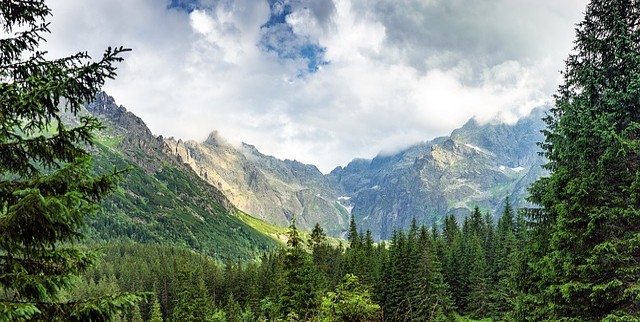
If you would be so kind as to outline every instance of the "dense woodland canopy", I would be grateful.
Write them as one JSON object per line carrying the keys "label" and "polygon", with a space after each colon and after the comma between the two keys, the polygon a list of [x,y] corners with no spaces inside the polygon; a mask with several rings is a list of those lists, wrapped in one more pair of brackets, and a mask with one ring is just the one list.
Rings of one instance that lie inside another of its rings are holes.
{"label": "dense woodland canopy", "polygon": [[320,226],[316,226],[308,240],[302,240],[295,225],[290,226],[288,246],[274,253],[265,254],[258,262],[218,263],[207,257],[185,249],[159,245],[143,245],[125,241],[106,244],[103,263],[87,272],[70,294],[71,298],[96,295],[102,292],[135,291],[145,290],[156,294],[147,302],[141,302],[137,310],[125,314],[120,318],[134,320],[134,313],[150,319],[153,311],[170,321],[254,321],[259,320],[372,321],[446,321],[454,319],[457,313],[477,318],[491,317],[509,320],[517,319],[514,299],[518,296],[526,262],[518,255],[523,248],[524,220],[522,216],[516,216],[508,203],[497,225],[489,214],[482,214],[478,208],[459,225],[453,216],[446,218],[442,231],[428,229],[415,223],[408,232],[397,231],[390,242],[374,243],[368,232],[359,232],[353,220],[346,245],[331,246]]}
{"label": "dense woodland canopy", "polygon": [[[374,244],[370,233],[359,231],[353,218],[344,244],[332,247],[320,226],[316,226],[307,240],[301,238],[294,222],[289,229],[287,246],[253,261],[222,263],[191,249],[159,244],[142,244],[129,241],[83,241],[84,218],[115,186],[118,172],[96,175],[91,173],[86,146],[93,143],[92,133],[101,126],[94,117],[85,117],[77,127],[67,128],[60,120],[61,106],[73,114],[94,97],[105,79],[112,78],[122,49],[108,50],[101,61],[91,63],[85,53],[49,62],[37,49],[42,33],[48,32],[44,19],[51,13],[42,1],[0,1],[0,21],[4,32],[16,37],[0,39],[0,200],[2,204],[0,215],[0,320],[163,321],[450,321],[466,317],[513,321],[640,321],[640,77],[640,0],[592,1],[587,8],[584,21],[578,25],[574,51],[569,56],[554,106],[546,118],[545,142],[540,143],[550,175],[537,181],[531,188],[531,200],[537,207],[514,211],[507,200],[502,213],[494,217],[475,208],[467,218],[445,217],[439,226],[425,227],[414,222],[407,231],[395,231],[391,240]],[[96,253],[86,249],[101,246],[105,256],[94,266]],[[149,292],[145,301],[124,292]],[[16,26],[26,27],[26,31],[14,32]]]}

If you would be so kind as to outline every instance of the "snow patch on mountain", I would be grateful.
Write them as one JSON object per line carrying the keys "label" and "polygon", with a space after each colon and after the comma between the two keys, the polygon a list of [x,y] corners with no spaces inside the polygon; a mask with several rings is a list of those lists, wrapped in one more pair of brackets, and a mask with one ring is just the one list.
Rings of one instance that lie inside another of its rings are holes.
{"label": "snow patch on mountain", "polygon": [[466,146],[477,151],[481,153],[486,153],[485,151],[478,147],[467,143],[464,145]]}

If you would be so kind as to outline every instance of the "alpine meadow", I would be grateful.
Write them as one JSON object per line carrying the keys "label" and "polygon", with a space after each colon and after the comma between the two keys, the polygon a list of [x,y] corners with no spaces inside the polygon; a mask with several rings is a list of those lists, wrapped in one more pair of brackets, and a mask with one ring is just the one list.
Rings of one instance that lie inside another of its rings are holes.
{"label": "alpine meadow", "polygon": [[[302,0],[141,0],[119,1],[0,0],[0,321],[84,321],[153,322],[214,321],[640,321],[640,0],[578,0],[533,2]],[[539,35],[558,26],[577,3],[584,9],[562,72],[546,77],[545,72],[559,35]],[[322,161],[322,166],[267,155],[258,149]],[[329,171],[325,164],[346,152],[352,152],[352,162]],[[202,124],[210,126],[206,140],[181,139],[180,135],[201,131]],[[88,50],[55,58],[71,42]],[[92,58],[96,41],[118,43],[101,47],[100,59]],[[559,84],[554,94],[543,92],[555,76]],[[381,152],[371,158],[355,157],[374,148]],[[254,137],[258,145],[235,141]],[[517,38],[519,32],[541,39]],[[125,101],[136,114],[115,101]]]}

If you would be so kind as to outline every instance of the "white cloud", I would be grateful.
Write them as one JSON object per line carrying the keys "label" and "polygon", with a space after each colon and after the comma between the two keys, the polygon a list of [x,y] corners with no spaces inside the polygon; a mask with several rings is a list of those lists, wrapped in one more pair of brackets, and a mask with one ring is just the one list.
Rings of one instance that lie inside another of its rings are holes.
{"label": "white cloud", "polygon": [[202,140],[214,129],[233,142],[243,141],[255,145],[264,153],[314,164],[327,171],[356,157],[371,157],[380,151],[393,151],[413,143],[446,134],[474,115],[484,122],[496,118],[512,122],[549,98],[557,86],[558,73],[571,46],[574,26],[580,19],[586,0],[502,0],[480,1],[467,0],[399,1],[373,0],[293,1],[291,13],[286,19],[296,37],[289,46],[300,46],[295,41],[308,40],[325,48],[323,59],[329,62],[317,72],[299,77],[307,62],[300,58],[282,60],[275,52],[263,50],[259,45],[265,31],[260,27],[270,19],[267,1],[247,0],[208,1],[209,6],[188,13],[166,7],[166,3],[156,0],[53,0],[49,2],[53,10],[52,33],[46,46],[55,57],[86,49],[97,58],[107,45],[122,45],[134,48],[119,69],[119,77],[104,87],[118,102],[143,118],[155,134]]}

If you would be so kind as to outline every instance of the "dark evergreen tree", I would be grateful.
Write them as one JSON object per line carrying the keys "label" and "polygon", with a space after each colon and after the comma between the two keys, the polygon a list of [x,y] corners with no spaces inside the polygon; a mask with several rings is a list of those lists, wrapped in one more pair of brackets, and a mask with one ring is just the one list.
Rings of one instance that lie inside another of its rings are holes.
{"label": "dark evergreen tree", "polygon": [[352,248],[358,248],[360,241],[360,237],[358,233],[354,215],[352,215],[350,219],[350,223],[348,232],[347,233],[347,240],[349,243],[349,247]]}
{"label": "dark evergreen tree", "polygon": [[230,293],[228,297],[224,306],[224,310],[226,314],[226,321],[231,322],[241,322],[242,320],[242,310],[239,303],[238,302],[235,298],[233,294],[234,293]]}
{"label": "dark evergreen tree", "polygon": [[[93,264],[96,254],[74,246],[84,237],[81,233],[85,217],[98,209],[97,204],[116,187],[117,173],[92,177],[87,146],[93,143],[92,133],[101,126],[97,118],[78,115],[81,105],[93,99],[106,79],[116,76],[113,64],[123,59],[119,56],[125,49],[107,49],[102,59],[94,63],[85,52],[68,57],[50,60],[38,48],[45,34],[49,32],[47,19],[52,13],[43,0],[0,2],[0,75],[0,237],[0,286],[3,290],[0,300],[0,320],[15,321],[26,320],[107,320],[132,304],[136,297],[107,295],[97,299],[81,299],[73,302],[63,301],[59,298],[60,291],[71,287],[71,280]],[[63,120],[64,112],[77,117],[77,125],[66,124]]]}
{"label": "dark evergreen tree", "polygon": [[405,249],[402,251],[404,259],[401,265],[402,274],[405,283],[405,287],[403,291],[405,297],[404,304],[405,311],[403,317],[404,320],[419,321],[424,319],[425,315],[425,307],[427,296],[424,277],[423,265],[428,265],[422,261],[423,257],[418,238],[419,229],[415,218],[413,218],[411,226],[407,236]]}
{"label": "dark evergreen tree", "polygon": [[464,294],[466,302],[466,309],[474,317],[479,318],[487,316],[490,311],[490,306],[491,282],[489,276],[489,268],[486,263],[486,259],[482,245],[483,244],[479,236],[474,235],[467,241],[469,250],[468,261],[470,269],[468,279],[468,293]]}
{"label": "dark evergreen tree", "polygon": [[531,262],[534,267],[534,287],[529,288],[535,310],[531,310],[535,316],[556,320],[570,319],[581,320],[631,320],[640,318],[640,289],[637,285],[640,275],[640,149],[640,50],[640,1],[634,0],[590,1],[587,7],[584,20],[578,25],[574,50],[568,57],[563,75],[564,81],[557,92],[555,106],[546,118],[545,142],[541,145],[549,161],[545,166],[552,174],[539,180],[531,187],[531,200],[544,209],[530,213],[537,231]]}
{"label": "dark evergreen tree", "polygon": [[448,287],[444,281],[441,264],[436,252],[434,242],[424,226],[420,230],[418,241],[421,256],[419,266],[420,286],[421,290],[420,294],[421,298],[418,302],[418,311],[417,320],[435,321],[438,316],[438,312],[443,313],[451,311],[451,300]]}
{"label": "dark evergreen tree", "polygon": [[309,248],[313,251],[326,243],[326,234],[323,229],[320,225],[319,223],[316,223],[312,229],[308,243],[309,243]]}
{"label": "dark evergreen tree", "polygon": [[489,212],[487,212],[484,218],[486,230],[486,234],[484,242],[484,249],[486,260],[487,266],[489,267],[490,277],[492,281],[496,281],[497,279],[495,272],[496,250],[496,241],[494,225],[493,218]]}
{"label": "dark evergreen tree", "polygon": [[140,306],[136,304],[136,305],[133,306],[133,308],[131,316],[131,322],[143,322],[142,314],[140,308]]}
{"label": "dark evergreen tree", "polygon": [[496,232],[496,246],[495,250],[496,254],[493,277],[494,289],[492,293],[492,307],[495,315],[500,316],[513,311],[513,306],[517,291],[514,279],[516,275],[518,253],[520,249],[516,236],[518,234],[518,227],[508,198],[505,198],[505,205],[501,217],[498,222],[498,226]]}
{"label": "dark evergreen tree", "polygon": [[467,291],[467,278],[466,255],[464,238],[456,221],[453,216],[447,216],[445,220],[442,242],[443,270],[446,283],[450,287],[453,303],[457,308],[463,310],[465,306],[465,295]]}
{"label": "dark evergreen tree", "polygon": [[177,295],[176,302],[171,315],[171,321],[208,321],[214,313],[214,303],[203,279],[201,275],[198,271],[185,271],[181,273],[179,290]]}
{"label": "dark evergreen tree", "polygon": [[308,253],[303,249],[302,240],[295,224],[295,220],[293,220],[289,228],[287,247],[283,260],[282,274],[280,278],[278,297],[280,315],[285,318],[294,316],[300,319],[306,320],[317,314],[322,292],[322,280],[321,275],[315,267]]}
{"label": "dark evergreen tree", "polygon": [[406,313],[407,313],[406,306],[407,305],[406,290],[405,260],[406,240],[404,233],[401,231],[394,231],[389,249],[389,255],[387,263],[385,267],[383,298],[383,305],[384,319],[392,321],[403,320]]}
{"label": "dark evergreen tree", "polygon": [[453,243],[454,238],[460,233],[460,228],[454,216],[450,215],[445,217],[445,221],[444,223],[442,235],[445,240],[447,247],[451,246]]}
{"label": "dark evergreen tree", "polygon": [[472,232],[479,237],[481,241],[484,241],[487,233],[486,231],[487,229],[485,225],[485,220],[478,206],[476,206],[473,210],[471,215],[470,222]]}

